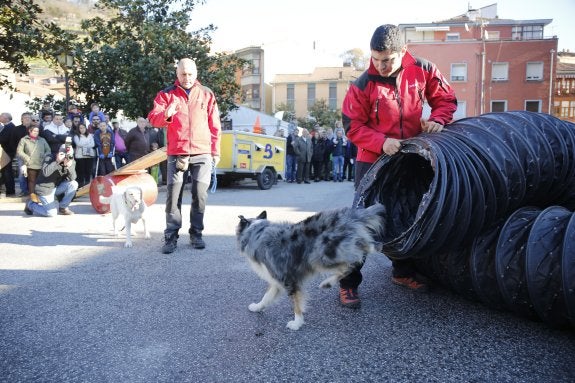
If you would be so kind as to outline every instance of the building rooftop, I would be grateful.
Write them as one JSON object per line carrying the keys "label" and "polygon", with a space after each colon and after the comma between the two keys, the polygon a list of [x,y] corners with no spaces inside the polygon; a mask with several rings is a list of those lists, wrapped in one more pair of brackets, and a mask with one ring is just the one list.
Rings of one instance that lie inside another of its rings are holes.
{"label": "building rooftop", "polygon": [[466,13],[443,20],[430,23],[408,24],[401,24],[398,26],[415,26],[444,25],[446,26],[461,25],[472,23],[472,24],[484,22],[488,24],[501,26],[504,25],[549,25],[554,19],[513,20],[515,19],[500,19],[497,14],[497,3],[492,4],[478,9],[469,9]]}
{"label": "building rooftop", "polygon": [[287,82],[294,83],[300,82],[345,81],[353,81],[363,73],[363,70],[357,70],[352,67],[316,67],[312,73],[300,74],[276,74],[272,83],[283,83]]}
{"label": "building rooftop", "polygon": [[556,77],[575,78],[575,63],[567,62],[563,62],[559,61],[558,63],[557,61],[556,72]]}

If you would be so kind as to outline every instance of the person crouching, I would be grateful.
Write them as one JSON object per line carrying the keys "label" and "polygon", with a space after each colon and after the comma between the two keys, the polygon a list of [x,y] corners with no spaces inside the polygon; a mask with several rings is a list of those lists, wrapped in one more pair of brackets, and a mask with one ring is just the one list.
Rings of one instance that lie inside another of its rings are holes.
{"label": "person crouching", "polygon": [[40,202],[39,204],[29,199],[26,203],[24,211],[28,215],[37,215],[47,217],[52,217],[58,214],[63,215],[72,215],[75,213],[68,208],[78,188],[78,184],[76,180],[75,162],[71,146],[62,144],[55,154],[47,155],[44,160],[41,171],[38,177],[35,189]]}

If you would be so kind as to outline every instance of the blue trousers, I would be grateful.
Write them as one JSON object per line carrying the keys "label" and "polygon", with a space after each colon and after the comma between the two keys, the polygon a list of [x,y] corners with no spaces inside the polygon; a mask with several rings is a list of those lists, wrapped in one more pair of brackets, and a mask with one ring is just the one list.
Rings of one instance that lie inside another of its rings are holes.
{"label": "blue trousers", "polygon": [[332,156],[333,170],[333,180],[335,181],[339,181],[343,179],[343,170],[344,156]]}
{"label": "blue trousers", "polygon": [[21,192],[21,193],[28,194],[33,191],[28,191],[28,185],[27,178],[26,176],[25,178],[20,169],[24,163],[19,157],[18,160],[18,166],[19,172],[18,170],[19,178],[19,184]]}
{"label": "blue trousers", "polygon": [[[73,199],[78,188],[78,183],[75,181],[62,181],[49,195],[37,195],[41,203],[35,203],[30,200],[27,203],[28,208],[33,211],[34,214],[46,217],[52,217],[56,216],[58,212],[58,208],[67,208]],[[55,196],[63,196],[59,204]]]}
{"label": "blue trousers", "polygon": [[296,169],[297,159],[295,155],[286,155],[286,165],[285,176],[287,181],[295,181],[296,175]]}

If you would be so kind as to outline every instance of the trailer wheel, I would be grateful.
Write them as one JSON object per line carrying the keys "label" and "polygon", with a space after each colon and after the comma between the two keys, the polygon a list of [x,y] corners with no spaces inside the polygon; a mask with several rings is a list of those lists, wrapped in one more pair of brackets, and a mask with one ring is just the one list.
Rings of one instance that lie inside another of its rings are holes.
{"label": "trailer wheel", "polygon": [[263,190],[267,190],[271,188],[275,182],[275,172],[269,168],[265,168],[259,175],[258,173],[257,179],[258,187]]}

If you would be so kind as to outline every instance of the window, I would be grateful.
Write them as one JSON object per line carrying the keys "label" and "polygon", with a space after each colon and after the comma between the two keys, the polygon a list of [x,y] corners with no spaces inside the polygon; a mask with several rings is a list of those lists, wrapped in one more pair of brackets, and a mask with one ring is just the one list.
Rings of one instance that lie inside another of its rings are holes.
{"label": "window", "polygon": [[491,112],[505,112],[507,109],[507,101],[503,100],[494,100],[492,101],[491,102]]}
{"label": "window", "polygon": [[253,84],[251,85],[252,97],[250,97],[254,100],[258,100],[259,102],[260,96],[260,86],[257,84]]}
{"label": "window", "polygon": [[455,64],[451,64],[451,80],[452,82],[459,81],[466,81],[467,79],[467,64],[465,63],[453,63]]}
{"label": "window", "polygon": [[248,61],[247,63],[245,63],[242,69],[242,76],[246,76],[250,74],[251,72],[251,65]]}
{"label": "window", "polygon": [[259,75],[260,73],[260,61],[259,59],[255,59],[253,60],[252,61],[252,71],[251,73],[255,75]]}
{"label": "window", "polygon": [[453,119],[454,121],[466,117],[466,102],[464,101],[458,101],[457,105],[457,109],[453,115]]}
{"label": "window", "polygon": [[525,110],[527,111],[539,113],[541,112],[541,101],[537,100],[526,100],[525,103]]}
{"label": "window", "polygon": [[329,82],[329,95],[328,106],[330,110],[337,110],[337,83],[333,82]]}
{"label": "window", "polygon": [[252,92],[251,94],[252,89],[251,86],[242,86],[242,100],[245,101],[246,101],[252,98]]}
{"label": "window", "polygon": [[562,118],[574,118],[575,116],[575,101],[564,100],[559,102],[556,101],[555,104],[556,115]]}
{"label": "window", "polygon": [[431,41],[435,40],[435,32],[433,31],[419,31],[406,29],[405,32],[405,36],[406,42],[425,41]]}
{"label": "window", "polygon": [[[453,121],[466,117],[466,102],[464,101],[459,101],[458,99],[457,108],[453,116]],[[424,102],[422,112],[422,118],[427,119],[430,117],[431,113],[431,108],[427,102]]]}
{"label": "window", "polygon": [[575,79],[562,78],[556,82],[557,95],[563,95],[561,94],[567,95],[565,94],[575,93]]}
{"label": "window", "polygon": [[512,28],[512,40],[522,40],[521,27],[515,26],[513,27]]}
{"label": "window", "polygon": [[460,34],[458,33],[446,33],[446,41],[456,41],[460,40]]}
{"label": "window", "polygon": [[557,101],[554,101],[553,108],[553,114],[554,116],[563,117],[562,114],[561,103]]}
{"label": "window", "polygon": [[526,80],[531,81],[536,80],[540,81],[543,80],[543,62],[527,62],[526,76]]}
{"label": "window", "polygon": [[492,66],[492,81],[507,81],[508,79],[508,63],[493,63]]}
{"label": "window", "polygon": [[288,106],[294,110],[295,106],[295,84],[289,82],[286,86],[287,93],[286,98],[286,102],[287,106]]}
{"label": "window", "polygon": [[260,73],[260,59],[252,59],[252,60],[246,63],[242,69],[242,76],[259,75]]}
{"label": "window", "polygon": [[523,39],[527,40],[538,39],[542,39],[543,37],[543,26],[541,25],[534,25],[530,26],[524,26],[523,29]]}
{"label": "window", "polygon": [[260,86],[256,84],[248,85],[242,87],[242,103],[246,106],[257,109],[260,108]]}
{"label": "window", "polygon": [[499,40],[500,38],[500,31],[487,31],[486,29],[485,34],[485,39],[488,40]]}
{"label": "window", "polygon": [[543,39],[543,25],[528,25],[526,26],[516,26],[512,27],[512,40],[524,40]]}
{"label": "window", "polygon": [[405,32],[405,38],[407,42],[412,41],[416,41],[423,40],[423,37],[421,32],[417,32],[413,29],[406,29]]}
{"label": "window", "polygon": [[316,87],[315,83],[308,83],[307,90],[307,105],[308,109],[314,105],[315,104],[316,92]]}

